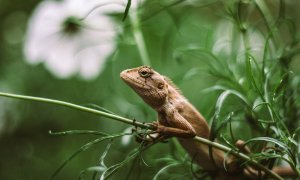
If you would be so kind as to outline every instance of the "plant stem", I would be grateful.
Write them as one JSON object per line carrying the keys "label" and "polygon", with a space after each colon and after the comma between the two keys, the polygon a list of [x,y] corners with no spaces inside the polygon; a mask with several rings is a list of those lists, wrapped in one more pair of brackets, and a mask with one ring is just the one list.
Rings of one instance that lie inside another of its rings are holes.
{"label": "plant stem", "polygon": [[275,179],[282,180],[284,179],[279,176],[279,175],[275,173],[271,170],[267,168],[255,160],[252,159],[248,156],[240,152],[234,150],[228,147],[218,143],[214,142],[211,141],[204,138],[198,137],[200,136],[193,137],[195,138],[193,139],[203,144],[205,144],[214,147],[227,153],[231,154],[244,160],[248,162],[252,165],[259,169],[264,171],[269,175]]}
{"label": "plant stem", "polygon": [[[0,96],[19,99],[41,102],[63,106],[70,108],[76,109],[82,111],[91,113],[95,114],[109,118],[138,127],[142,128],[153,129],[151,126],[134,120],[129,119],[116,115],[97,110],[78,105],[63,101],[45,98],[29,96],[15,94],[0,92]],[[223,151],[231,154],[244,160],[245,160],[254,166],[264,171],[269,175],[275,179],[282,180],[284,179],[269,169],[265,167],[258,162],[252,159],[248,156],[240,152],[234,150],[228,147],[218,143],[210,141],[210,140],[196,136],[196,137],[193,139],[203,144],[205,144],[214,147]]]}
{"label": "plant stem", "polygon": [[42,102],[52,104],[54,104],[71,108],[86,112],[87,112],[99,115],[105,117],[109,118],[128,124],[136,126],[142,128],[149,128],[149,125],[126,118],[113,114],[108,113],[103,111],[96,110],[91,108],[89,108],[71,103],[58,100],[51,99],[38,97],[28,96],[14,94],[8,93],[0,92],[0,96],[1,96],[20,99],[34,101]]}
{"label": "plant stem", "polygon": [[137,10],[136,10],[129,14],[130,20],[132,24],[132,29],[135,41],[143,64],[144,65],[152,66],[151,65],[149,57],[146,46],[142,32],[140,28],[140,24]]}
{"label": "plant stem", "polygon": [[276,32],[276,27],[274,25],[276,21],[274,20],[272,15],[268,7],[263,0],[254,0],[254,2],[255,2],[265,21],[267,27],[271,35],[271,40],[273,41],[273,45],[276,47],[277,44],[279,44],[279,35],[277,31]]}

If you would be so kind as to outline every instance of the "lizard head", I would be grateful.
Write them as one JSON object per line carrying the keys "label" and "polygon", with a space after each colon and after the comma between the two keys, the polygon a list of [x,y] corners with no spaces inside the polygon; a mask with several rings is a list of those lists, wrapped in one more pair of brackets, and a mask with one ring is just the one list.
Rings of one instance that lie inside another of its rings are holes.
{"label": "lizard head", "polygon": [[168,84],[164,76],[160,75],[158,72],[154,71],[151,67],[147,66],[142,66],[136,68],[125,70],[120,73],[120,75],[123,81],[129,85],[144,101],[154,108],[159,107],[164,104],[167,98],[168,92]]}

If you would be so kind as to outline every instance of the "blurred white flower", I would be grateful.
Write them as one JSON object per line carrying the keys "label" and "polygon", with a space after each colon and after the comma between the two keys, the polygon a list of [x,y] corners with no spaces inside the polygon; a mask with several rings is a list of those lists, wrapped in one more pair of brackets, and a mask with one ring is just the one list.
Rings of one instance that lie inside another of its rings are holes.
{"label": "blurred white flower", "polygon": [[[97,76],[100,72],[106,59],[114,50],[116,45],[115,42],[116,35],[122,30],[106,13],[120,13],[124,11],[126,6],[127,0],[73,0],[55,1],[47,0],[41,2],[33,14],[29,23],[24,48],[24,53],[26,57],[26,61],[31,64],[37,64],[43,62],[49,71],[59,78],[66,78],[71,76],[77,74],[86,79],[90,79]],[[132,0],[132,7],[137,6],[137,2]]]}
{"label": "blurred white flower", "polygon": [[[131,141],[132,143],[132,136],[130,135],[124,135],[126,136],[122,136],[121,140],[121,144],[124,146],[128,146],[130,143]],[[123,132],[124,133],[131,133],[132,131],[132,127],[130,127],[126,128]]]}

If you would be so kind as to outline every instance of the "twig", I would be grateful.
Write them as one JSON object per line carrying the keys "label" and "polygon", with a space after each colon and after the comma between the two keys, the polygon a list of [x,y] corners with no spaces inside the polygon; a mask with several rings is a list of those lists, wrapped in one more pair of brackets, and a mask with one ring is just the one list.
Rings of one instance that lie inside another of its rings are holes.
{"label": "twig", "polygon": [[109,118],[125,123],[136,126],[142,128],[152,128],[143,123],[133,120],[126,118],[113,114],[102,111],[97,110],[90,108],[82,106],[67,102],[63,101],[45,98],[30,96],[21,95],[8,93],[0,92],[0,96],[1,96],[20,99],[34,101],[42,102],[52,104],[54,104],[71,108],[79,110],[85,112],[87,112],[99,115],[105,117]]}

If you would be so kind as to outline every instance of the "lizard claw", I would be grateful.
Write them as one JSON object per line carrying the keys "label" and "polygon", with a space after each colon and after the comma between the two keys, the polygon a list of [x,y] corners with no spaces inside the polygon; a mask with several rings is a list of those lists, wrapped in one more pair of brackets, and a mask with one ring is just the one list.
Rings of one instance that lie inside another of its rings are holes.
{"label": "lizard claw", "polygon": [[161,125],[156,121],[153,122],[149,123],[146,123],[146,125],[150,126],[151,131],[150,129],[148,132],[142,133],[137,133],[136,140],[137,142],[141,143],[145,143],[147,145],[151,143],[160,142],[166,142],[167,136],[163,135],[163,127],[165,127]]}
{"label": "lizard claw", "polygon": [[153,121],[155,122],[148,123],[146,124],[153,128],[152,132],[150,133],[152,134],[156,134],[157,133],[161,135],[162,133],[163,135],[164,130],[164,126],[159,124],[157,121]]}
{"label": "lizard claw", "polygon": [[158,135],[156,131],[155,132],[156,127],[155,123],[147,123],[145,124],[151,127],[151,129],[155,129],[153,130],[148,130],[143,132],[139,131],[135,128],[134,130],[133,128],[133,132],[135,133],[135,138],[138,143],[144,143],[142,144],[146,145],[150,144],[154,142]]}
{"label": "lizard claw", "polygon": [[150,128],[154,130],[158,129],[159,123],[156,121],[154,121],[150,123],[146,123],[146,125],[150,126]]}

